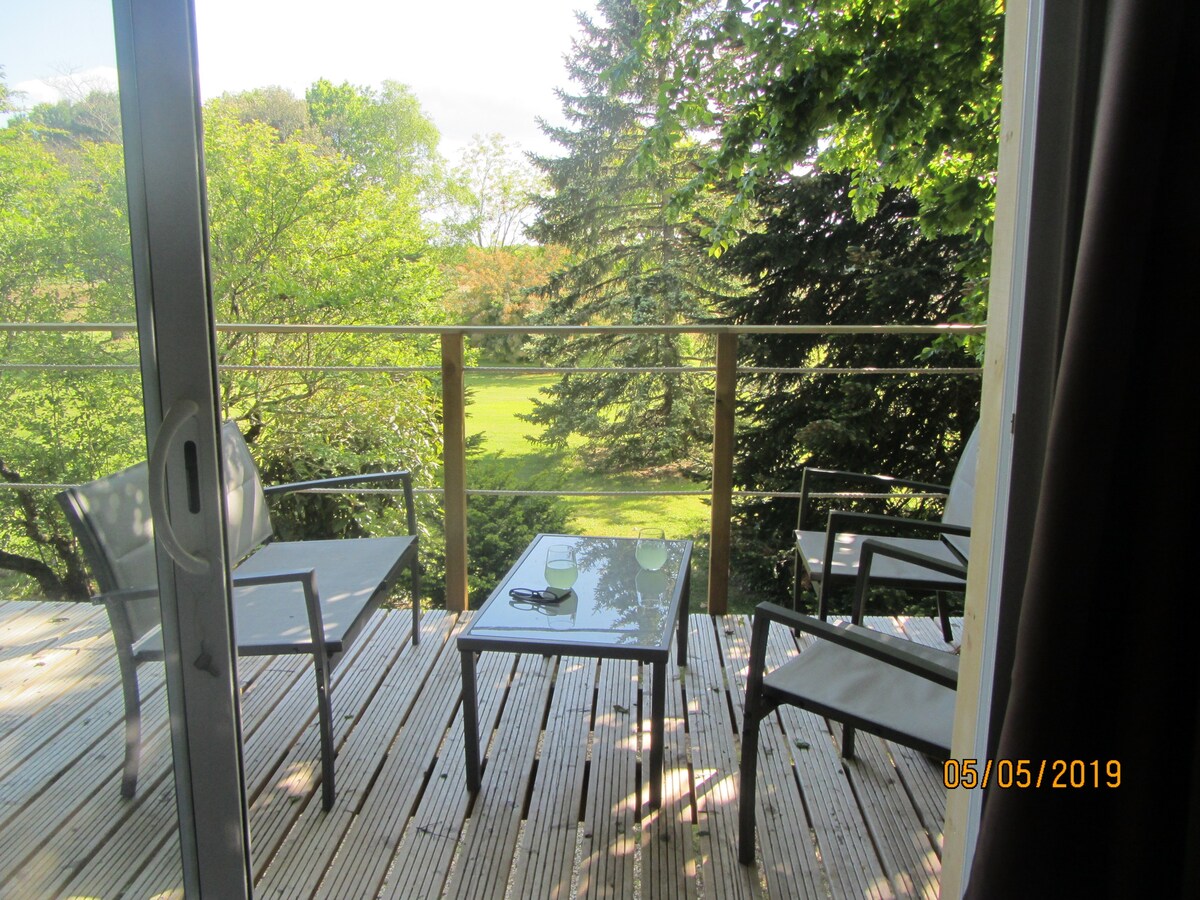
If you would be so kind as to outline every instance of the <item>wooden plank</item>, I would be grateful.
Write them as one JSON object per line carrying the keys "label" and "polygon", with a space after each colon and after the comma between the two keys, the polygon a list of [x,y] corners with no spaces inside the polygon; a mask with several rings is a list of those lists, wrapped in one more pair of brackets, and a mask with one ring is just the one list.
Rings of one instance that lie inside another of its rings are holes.
{"label": "wooden plank", "polygon": [[[153,712],[154,732],[143,744],[138,793],[131,801],[119,796],[120,775],[119,770],[104,783],[66,830],[93,834],[91,853],[75,860],[52,892],[77,896],[117,897],[147,867],[162,874],[162,881],[151,894],[178,886],[181,876],[178,861],[176,805],[169,731],[167,724],[165,691],[158,691]],[[253,732],[278,698],[278,692],[260,689],[247,696],[242,706],[243,731]],[[282,682],[296,675],[285,668],[297,658],[281,660],[265,657],[239,659],[239,681],[241,669],[257,674],[270,665],[278,669],[277,676]],[[162,860],[175,863],[163,866]]]}
{"label": "wooden plank", "polygon": [[[260,896],[308,896],[323,875],[319,896],[462,896],[737,896],[742,872],[755,893],[760,879],[769,897],[934,895],[945,797],[940,767],[916,752],[861,735],[858,760],[844,767],[837,752],[841,729],[792,709],[764,721],[760,757],[760,867],[743,869],[735,864],[735,803],[719,799],[736,787],[736,751],[741,724],[749,620],[693,616],[691,669],[668,665],[664,808],[638,816],[650,700],[635,663],[559,660],[534,769],[534,750],[550,678],[512,677],[513,656],[485,652],[480,665],[481,732],[491,741],[481,794],[472,804],[465,795],[457,654],[449,630],[455,618],[433,611],[428,644],[412,654],[405,623],[392,630],[374,619],[360,641],[336,671],[339,796],[333,815],[319,811],[311,662],[305,657],[241,659],[242,704],[251,797],[264,799],[289,774],[296,775],[294,802],[272,804],[267,867],[258,869]],[[7,767],[19,777],[0,780],[7,821],[0,824],[0,896],[178,896],[179,868],[161,666],[144,666],[146,730],[140,791],[132,803],[118,797],[121,758],[119,681],[104,619],[90,606],[62,623],[52,651],[71,649],[99,661],[81,675],[64,655],[47,658],[47,684],[60,672],[75,673],[57,700],[34,692],[21,695],[39,709],[0,748],[26,746],[36,732],[36,753]],[[868,624],[938,646],[941,630],[933,619],[874,617]],[[797,651],[791,631],[775,628],[768,647],[770,666]],[[694,762],[703,819],[693,826],[689,756]],[[38,643],[37,606],[13,613]],[[27,683],[28,660],[12,669],[18,684]],[[518,822],[528,792],[528,822]],[[596,725],[588,738],[594,693]]]}
{"label": "wooden plank", "polygon": [[[0,663],[16,658],[33,657],[42,649],[76,640],[82,637],[108,631],[107,616],[103,607],[88,603],[39,601],[11,601],[7,605],[10,611],[0,619]],[[0,683],[9,680],[0,668]]]}
{"label": "wooden plank", "polygon": [[466,900],[503,900],[516,850],[519,828],[557,658],[525,653],[519,658],[499,725],[492,741],[480,789],[474,801],[472,815],[464,831],[445,897]]}
{"label": "wooden plank", "polygon": [[716,616],[727,612],[730,561],[733,473],[733,456],[735,439],[736,363],[738,338],[737,334],[719,334],[716,340],[716,380],[714,402],[714,430],[712,464],[712,487],[708,592],[708,612]]}
{"label": "wooden plank", "polygon": [[444,652],[437,658],[430,677],[426,680],[411,712],[396,736],[379,772],[359,807],[319,888],[318,897],[374,896],[381,887],[393,855],[410,819],[429,772],[438,758],[438,751],[456,708],[457,696],[452,700],[447,695],[447,685],[455,685],[459,678],[459,658],[454,639],[470,619],[461,615],[457,621],[447,619],[453,627]]}
{"label": "wooden plank", "polygon": [[[269,864],[281,842],[298,817],[310,803],[320,803],[319,791],[321,763],[315,677],[310,656],[303,656],[308,671],[289,692],[286,701],[274,710],[268,722],[247,739],[246,781],[249,804],[253,867],[257,870]],[[335,752],[344,742],[348,726],[357,719],[377,683],[372,672],[397,654],[398,646],[411,627],[411,617],[398,613],[374,615],[333,671],[332,702]]]}
{"label": "wooden plank", "polygon": [[[944,641],[940,624],[936,619],[922,616],[898,616],[894,621],[902,634],[909,639],[922,644],[944,650],[952,650],[956,643],[948,644]],[[951,632],[957,642],[961,641],[961,619],[951,618]]]}
{"label": "wooden plank", "polygon": [[[68,876],[72,867],[86,860],[97,846],[124,820],[131,804],[119,797],[120,775],[124,752],[123,732],[117,719],[108,723],[91,746],[68,748],[58,759],[44,761],[41,790],[31,790],[17,815],[5,822],[0,843],[0,890],[20,896],[48,896],[55,879]],[[142,763],[146,767],[153,766],[158,750],[166,744],[166,699],[160,674],[154,687],[146,693],[143,709]],[[154,777],[143,772],[138,791],[153,790]]]}
{"label": "wooden plank", "polygon": [[[311,657],[304,654],[273,657],[246,657],[239,659],[239,674],[267,668],[269,673],[256,676],[243,699],[242,720],[247,797],[261,795],[273,774],[296,751],[297,735],[315,729],[309,725],[316,715]],[[169,824],[143,813],[133,828],[127,825],[117,840],[106,842],[73,883],[77,889],[103,897],[120,892],[141,872],[140,883],[157,878],[147,895],[174,889],[180,877],[174,861],[178,858],[177,833]],[[163,842],[143,870],[126,865],[138,844],[140,832],[166,831],[170,839]],[[359,653],[379,626],[378,617],[372,618],[335,673],[334,708],[338,709],[337,683],[347,665]],[[297,797],[313,796],[316,783],[309,769],[302,765],[295,772]],[[169,786],[171,773],[169,757],[162,765]],[[169,810],[170,817],[175,814],[172,801]]]}
{"label": "wooden plank", "polygon": [[939,891],[941,865],[937,852],[924,825],[905,792],[896,789],[901,780],[888,752],[892,745],[872,735],[860,733],[856,736],[855,759],[846,762],[848,777],[859,799],[864,820],[872,836],[875,848],[898,896],[936,899]]}
{"label": "wooden plank", "polygon": [[689,634],[689,724],[694,740],[692,758],[694,768],[698,833],[700,848],[699,877],[705,893],[724,898],[747,898],[756,896],[757,886],[749,869],[737,862],[738,819],[737,802],[738,758],[727,683],[711,617],[693,617]]}
{"label": "wooden plank", "polygon": [[66,628],[52,641],[40,627],[29,629],[38,632],[27,646],[29,651],[0,662],[0,682],[5,688],[5,707],[10,710],[20,710],[24,715],[7,716],[6,734],[54,703],[94,669],[102,665],[113,651],[112,640],[101,620],[90,619],[77,630]]}
{"label": "wooden plank", "polygon": [[634,832],[639,807],[637,780],[638,719],[637,662],[623,660],[602,660],[599,667],[599,683],[596,699],[578,879],[578,896],[582,898],[599,897],[627,898],[635,894],[634,875],[636,841]]}
{"label": "wooden plank", "polygon": [[[442,610],[434,610],[424,619],[422,641],[414,648],[405,629],[404,649],[389,668],[373,669],[374,661],[370,656],[359,657],[355,665],[357,672],[378,681],[378,688],[338,753],[336,775],[337,798],[334,807],[326,813],[317,802],[308,804],[269,863],[257,868],[255,891],[260,896],[309,897],[320,883],[342,839],[384,763],[387,754],[439,655],[454,652],[446,644],[455,621]],[[372,643],[381,644],[392,640],[390,633],[381,629]],[[389,619],[402,618],[409,621],[407,613],[384,613]]]}
{"label": "wooden plank", "polygon": [[[824,719],[793,707],[781,707],[778,716],[794,765],[826,878],[834,896],[885,898],[893,896],[888,880],[870,844],[870,837],[847,779],[840,755],[840,747]],[[771,630],[767,651],[767,669],[772,669],[794,656],[797,644],[788,629],[774,626]],[[806,646],[809,639],[805,638],[800,642]]]}
{"label": "wooden plank", "polygon": [[[50,708],[35,716],[1,742],[0,769],[5,770],[0,780],[0,827],[6,827],[27,803],[39,802],[39,795],[60,772],[85,762],[92,771],[101,763],[92,750],[102,747],[124,751],[123,718],[124,706],[117,673],[111,672],[118,685],[86,685],[74,691],[65,691]],[[162,667],[147,667],[142,682],[143,703],[163,684]]]}
{"label": "wooden plank", "polygon": [[[664,771],[662,804],[660,810],[647,810],[642,821],[641,844],[642,865],[641,894],[643,898],[684,898],[690,900],[698,896],[697,853],[685,700],[685,674],[688,670],[677,665],[677,644],[667,668],[668,688],[666,695],[664,733]],[[642,732],[648,734],[649,720],[645,717]]]}
{"label": "wooden plank", "polygon": [[[830,890],[819,861],[817,848],[813,841],[791,758],[793,754],[775,716],[768,716],[760,723],[756,815],[757,843],[761,851],[761,873],[765,879],[768,895],[774,900],[785,898],[823,898],[829,896]],[[726,617],[716,623],[728,680],[734,692],[734,717],[739,734],[743,734],[743,721],[750,646],[750,621],[745,617]]]}
{"label": "wooden plank", "polygon": [[[246,658],[239,662],[239,679],[245,686],[242,697],[242,718],[247,766],[263,752],[272,750],[267,741],[250,743],[249,736],[256,734],[277,712],[283,702],[298,691],[315,691],[310,679],[312,670],[311,658],[303,655]],[[180,867],[177,835],[175,831],[136,878],[124,890],[124,896],[164,898],[182,895],[179,886]],[[262,663],[261,669],[254,665],[260,659]],[[242,672],[248,663],[254,667]]]}
{"label": "wooden plank", "polygon": [[[463,721],[460,703],[417,807],[409,819],[392,861],[391,869],[380,897],[400,898],[439,897],[448,877],[470,804],[470,798],[466,789]],[[480,655],[477,670],[479,732],[485,744],[494,731],[516,658],[512,654],[485,652]],[[453,705],[454,690],[461,687],[456,678],[450,696],[441,695],[441,703]],[[490,774],[485,767],[483,775],[486,782]]]}
{"label": "wooden plank", "polygon": [[538,897],[547,900],[566,900],[570,897],[577,838],[579,834],[581,801],[587,764],[587,752],[596,670],[595,660],[568,657],[559,661],[526,822],[519,841],[513,871],[514,881],[511,895],[515,898]]}
{"label": "wooden plank", "polygon": [[[886,741],[886,746],[901,782],[901,787],[907,792],[939,858],[941,853],[947,794],[943,780],[943,769],[939,762],[914,749]],[[948,648],[942,638],[940,624],[934,619],[926,617],[899,617],[890,621],[875,623],[879,630],[900,634],[914,641],[942,649]],[[956,627],[961,628],[961,620],[952,620],[952,630]]]}

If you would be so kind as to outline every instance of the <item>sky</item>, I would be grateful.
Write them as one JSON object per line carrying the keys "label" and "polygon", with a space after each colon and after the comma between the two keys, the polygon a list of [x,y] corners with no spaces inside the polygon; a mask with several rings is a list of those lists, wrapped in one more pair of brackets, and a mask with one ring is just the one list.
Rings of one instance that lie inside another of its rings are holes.
{"label": "sky", "polygon": [[[442,133],[441,153],[452,162],[475,134],[498,133],[527,151],[554,152],[536,125],[536,117],[561,121],[554,88],[568,86],[563,60],[577,31],[575,10],[594,10],[594,0],[455,0],[446,3],[384,0],[195,0],[201,90],[205,99],[224,93],[272,85],[284,86],[298,96],[318,78],[376,88],[386,79],[409,85]],[[0,61],[9,89],[25,92],[27,102],[57,99],[46,82],[67,72],[89,83],[116,85],[110,0],[0,0]]]}

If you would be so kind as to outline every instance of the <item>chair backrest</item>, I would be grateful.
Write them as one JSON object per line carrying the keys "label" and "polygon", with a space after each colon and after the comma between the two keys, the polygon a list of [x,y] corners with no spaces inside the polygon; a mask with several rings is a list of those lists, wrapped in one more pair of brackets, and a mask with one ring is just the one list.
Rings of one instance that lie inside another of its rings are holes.
{"label": "chair backrest", "polygon": [[227,547],[231,565],[235,565],[273,536],[273,529],[265,496],[259,473],[242,434],[234,422],[227,422],[222,426],[221,435],[226,511]]}
{"label": "chair backrest", "polygon": [[951,482],[942,518],[943,523],[970,527],[974,499],[979,438],[979,428],[977,424],[968,438]]}
{"label": "chair backrest", "polygon": [[[153,525],[150,511],[147,468],[144,462],[119,472],[86,484],[64,490],[58,497],[101,591],[151,588],[157,585],[157,575]],[[131,640],[136,640],[159,624],[158,597],[152,596],[124,603]]]}
{"label": "chair backrest", "polygon": [[[157,582],[153,521],[150,513],[147,465],[141,463],[117,473],[61,492],[59,500],[102,592],[153,587]],[[235,565],[272,536],[272,526],[261,481],[247,446],[236,424],[226,422],[221,433],[227,525],[227,550],[231,565]],[[160,623],[156,597],[126,603],[134,641]]]}

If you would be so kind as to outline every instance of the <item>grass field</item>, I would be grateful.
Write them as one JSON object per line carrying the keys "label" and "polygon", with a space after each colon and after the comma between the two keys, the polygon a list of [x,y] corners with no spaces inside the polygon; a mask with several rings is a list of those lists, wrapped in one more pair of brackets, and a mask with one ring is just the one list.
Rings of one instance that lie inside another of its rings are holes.
{"label": "grass field", "polygon": [[[695,491],[707,487],[678,474],[605,474],[587,470],[573,450],[552,451],[529,440],[537,428],[517,417],[532,410],[539,389],[555,382],[555,376],[469,373],[466,383],[469,397],[467,435],[482,435],[482,450],[468,458],[467,480],[470,489],[505,488],[520,489],[586,491]],[[707,579],[707,540],[710,510],[707,497],[568,497],[563,500],[570,512],[572,531],[583,535],[635,536],[639,527],[649,525],[661,526],[669,538],[698,540],[693,568],[693,604],[703,604]]]}

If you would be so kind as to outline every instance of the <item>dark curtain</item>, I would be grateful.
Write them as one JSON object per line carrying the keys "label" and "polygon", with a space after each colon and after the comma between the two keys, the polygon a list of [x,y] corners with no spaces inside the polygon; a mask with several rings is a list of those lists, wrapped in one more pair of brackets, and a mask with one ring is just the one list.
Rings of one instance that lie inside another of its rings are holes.
{"label": "dark curtain", "polygon": [[[1050,897],[1200,897],[1200,666],[1200,568],[1200,527],[1194,486],[1200,464],[1195,421],[1200,412],[1193,362],[1200,336],[1194,329],[1200,255],[1197,122],[1200,110],[1194,75],[1200,31],[1195,0],[1172,3],[1118,0],[1108,5],[1081,219],[1061,352],[1008,694],[996,758],[1049,763],[1042,788],[989,789],[967,894],[971,898]],[[1065,788],[1049,787],[1055,760],[1065,760]],[[1087,785],[1071,787],[1071,773]]]}

